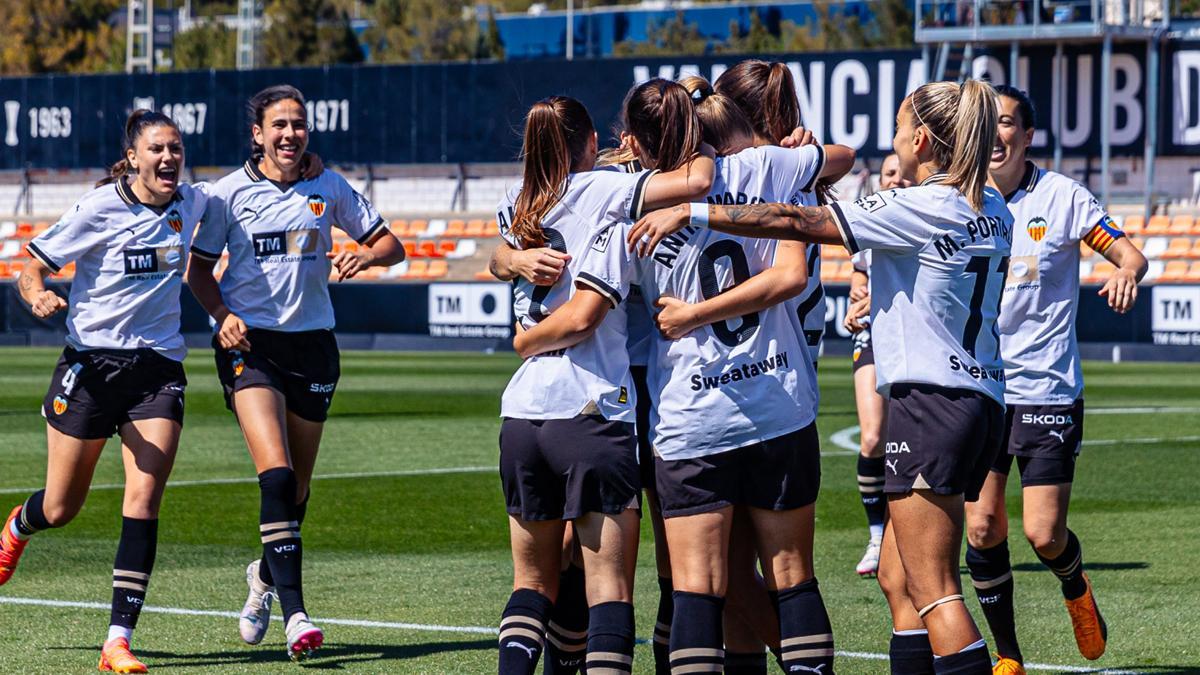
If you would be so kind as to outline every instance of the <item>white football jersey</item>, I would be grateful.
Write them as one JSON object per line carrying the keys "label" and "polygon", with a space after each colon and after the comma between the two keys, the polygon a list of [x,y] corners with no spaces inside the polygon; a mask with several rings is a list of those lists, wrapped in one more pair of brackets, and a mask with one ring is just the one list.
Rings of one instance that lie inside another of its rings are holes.
{"label": "white football jersey", "polygon": [[[647,381],[654,400],[651,415],[653,447],[659,456],[673,460],[706,456],[782,436],[813,423],[817,407],[815,369],[794,308],[783,302],[765,310],[703,327],[677,340],[656,339]],[[642,259],[642,289],[648,304],[665,295],[694,304],[720,294],[773,266],[778,241],[763,239],[745,239],[690,225],[663,240],[651,255]],[[792,150],[766,146],[719,158],[709,203],[747,204],[788,201],[819,172],[824,153],[818,145]]]}
{"label": "white football jersey", "polygon": [[[514,281],[514,312],[520,324],[531,328],[569,300],[581,285],[602,294],[613,306],[591,337],[567,349],[527,358],[511,379],[502,396],[501,416],[519,419],[570,419],[584,412],[601,414],[606,419],[633,423],[635,419],[635,394],[630,376],[625,301],[631,286],[636,283],[637,266],[625,244],[625,233],[640,212],[646,183],[654,171],[629,174],[616,171],[593,171],[570,174],[563,196],[541,222],[547,245],[572,257],[554,286],[535,286],[521,277]],[[521,246],[510,230],[520,185],[510,189],[498,209],[497,219],[502,237],[515,249]]]}
{"label": "white football jersey", "polygon": [[124,179],[90,190],[58,222],[29,243],[28,252],[55,273],[74,260],[76,269],[69,295],[67,344],[77,350],[100,349],[154,349],[170,359],[182,361],[187,353],[180,330],[180,294],[186,262],[187,245],[204,212],[207,199],[204,186],[181,185],[170,202],[161,207],[143,204]]}
{"label": "white football jersey", "polygon": [[1012,250],[999,321],[1007,379],[1006,401],[1011,404],[1032,405],[1068,405],[1082,396],[1083,380],[1075,328],[1078,305],[1081,240],[1102,254],[1123,234],[1091,193],[1076,181],[1055,172],[1039,169],[1030,161],[1019,189],[1009,197],[1009,208],[1015,219]]}
{"label": "white football jersey", "polygon": [[1001,195],[992,188],[985,188],[983,213],[976,213],[958,190],[941,184],[944,173],[927,178],[920,186],[885,191],[851,202],[836,202],[830,206],[850,253],[871,249],[871,320],[878,389],[886,397],[893,383],[920,383],[979,391],[1004,404],[1005,378],[997,319],[1011,245],[1013,219]]}
{"label": "white football jersey", "polygon": [[223,250],[229,249],[228,265],[220,279],[221,295],[226,306],[250,327],[293,332],[334,328],[335,319],[327,287],[332,263],[326,255],[332,248],[332,227],[339,227],[361,245],[369,242],[388,226],[372,205],[338,174],[328,169],[314,179],[280,185],[264,176],[254,161],[249,159],[242,168],[222,178],[214,185],[205,218],[192,245],[192,254],[207,260],[218,261]]}

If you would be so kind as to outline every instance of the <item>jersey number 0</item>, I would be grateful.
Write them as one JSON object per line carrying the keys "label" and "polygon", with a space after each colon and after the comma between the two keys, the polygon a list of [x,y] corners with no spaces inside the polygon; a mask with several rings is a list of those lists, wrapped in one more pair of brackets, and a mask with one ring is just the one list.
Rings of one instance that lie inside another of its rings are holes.
{"label": "jersey number 0", "polygon": [[[735,241],[725,239],[713,243],[703,250],[697,262],[697,267],[702,295],[707,301],[745,282],[750,277],[748,261],[741,245]],[[729,347],[734,347],[748,340],[755,332],[760,324],[759,314],[755,312],[740,316],[741,325],[735,330],[729,328],[728,321],[719,321],[709,325],[718,340]],[[722,258],[728,258],[731,268],[734,283],[727,289],[720,288],[716,273],[716,261]]]}

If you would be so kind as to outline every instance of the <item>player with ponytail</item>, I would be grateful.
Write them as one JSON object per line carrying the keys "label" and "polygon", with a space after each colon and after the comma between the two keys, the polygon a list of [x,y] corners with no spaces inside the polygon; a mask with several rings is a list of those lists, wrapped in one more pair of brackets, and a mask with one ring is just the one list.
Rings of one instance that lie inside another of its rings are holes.
{"label": "player with ponytail", "polygon": [[885,485],[890,519],[884,535],[879,577],[893,614],[892,672],[992,673],[987,647],[964,604],[958,569],[966,501],[976,500],[999,446],[1003,429],[1004,374],[997,320],[1012,237],[1012,218],[1000,193],[987,185],[989,160],[996,140],[998,111],[996,92],[986,83],[970,80],[964,83],[941,82],[922,85],[901,103],[893,145],[904,175],[914,176],[918,186],[878,193],[854,202],[835,202],[826,207],[767,204],[723,206],[696,203],[648,214],[630,233],[626,240],[644,254],[652,253],[662,240],[689,225],[728,233],[844,245],[852,254],[872,250],[872,294],[889,302],[874,302],[871,311],[879,392],[888,397],[885,443]]}

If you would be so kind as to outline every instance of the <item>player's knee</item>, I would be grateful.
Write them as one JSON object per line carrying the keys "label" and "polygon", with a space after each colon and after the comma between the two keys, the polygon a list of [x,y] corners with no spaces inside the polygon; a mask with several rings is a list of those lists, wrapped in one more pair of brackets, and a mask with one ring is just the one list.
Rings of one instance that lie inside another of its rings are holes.
{"label": "player's knee", "polygon": [[883,455],[881,441],[881,434],[877,431],[867,431],[865,430],[860,432],[860,454],[865,457],[869,458],[880,457]]}
{"label": "player's knee", "polygon": [[1007,538],[1007,520],[994,513],[985,513],[971,518],[967,525],[967,538],[970,545],[978,549],[988,549],[1003,543]]}
{"label": "player's knee", "polygon": [[62,527],[66,525],[78,514],[82,507],[82,500],[75,502],[70,501],[53,503],[48,501],[43,503],[42,507],[42,511],[47,522],[51,527],[56,528]]}
{"label": "player's knee", "polygon": [[1065,531],[1058,533],[1053,526],[1048,527],[1031,524],[1025,527],[1025,536],[1032,548],[1045,558],[1054,558],[1061,554],[1066,545],[1067,538]]}

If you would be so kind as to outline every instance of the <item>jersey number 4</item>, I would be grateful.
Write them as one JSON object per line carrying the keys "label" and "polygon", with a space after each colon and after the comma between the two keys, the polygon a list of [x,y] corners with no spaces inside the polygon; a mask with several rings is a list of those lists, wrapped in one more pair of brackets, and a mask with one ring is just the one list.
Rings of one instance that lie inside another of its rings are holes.
{"label": "jersey number 4", "polygon": [[[528,315],[536,322],[542,322],[549,315],[544,303],[554,285],[549,286],[535,286],[531,295]],[[543,228],[543,234],[547,246],[553,250],[562,253],[568,253],[565,240],[561,233],[551,228]]]}
{"label": "jersey number 4", "polygon": [[[697,267],[702,295],[707,301],[745,282],[750,276],[748,262],[744,251],[739,243],[727,239],[712,243],[701,254],[697,262]],[[753,335],[760,325],[760,318],[758,312],[745,314],[740,317],[741,324],[736,330],[730,329],[727,321],[719,321],[709,325],[715,337],[726,346],[733,347],[746,341]],[[716,261],[722,258],[728,258],[734,280],[733,284],[727,289],[720,288],[716,273]]]}
{"label": "jersey number 4", "polygon": [[[983,323],[982,307],[987,294],[990,277],[993,272],[990,268],[992,258],[984,256],[972,256],[964,270],[969,274],[975,274],[975,280],[969,307],[969,315],[964,329],[962,345],[966,352],[975,358],[978,339]],[[999,277],[999,283],[1003,284],[1008,271],[1009,257],[998,258],[995,272]],[[998,325],[993,321],[992,331],[996,346],[996,358],[1000,357],[1000,339]],[[997,292],[996,307],[996,316],[999,312],[1002,294]]]}

